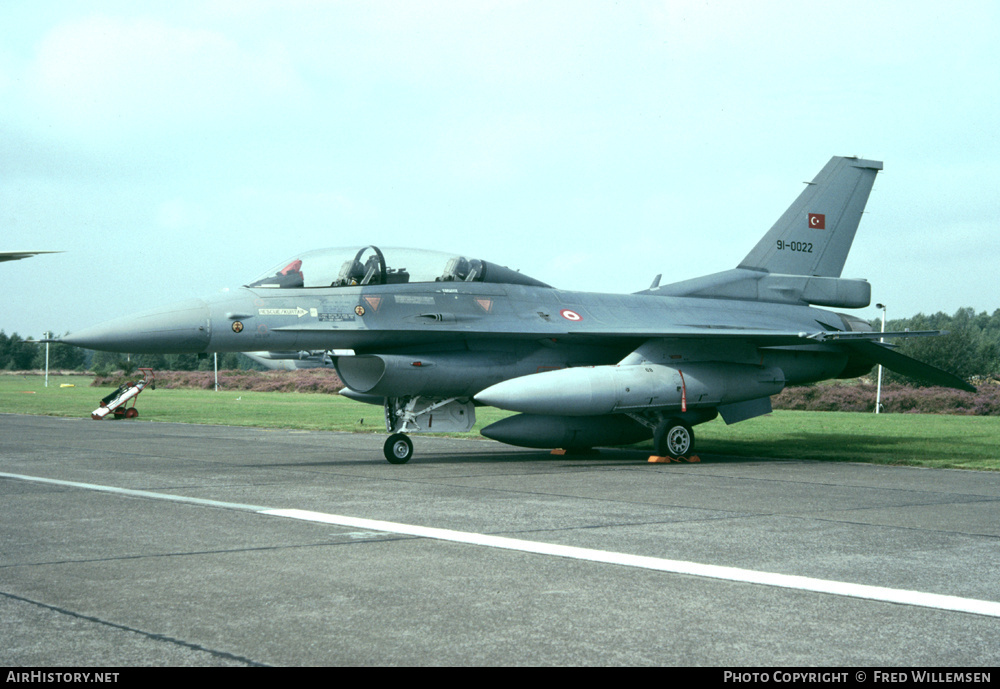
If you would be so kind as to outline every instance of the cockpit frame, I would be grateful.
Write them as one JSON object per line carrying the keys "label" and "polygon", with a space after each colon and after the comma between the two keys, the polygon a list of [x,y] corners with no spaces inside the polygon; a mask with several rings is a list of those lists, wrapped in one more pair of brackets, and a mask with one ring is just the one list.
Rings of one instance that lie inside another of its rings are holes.
{"label": "cockpit frame", "polygon": [[339,248],[310,251],[283,262],[278,266],[245,286],[249,288],[282,289],[295,288],[325,288],[443,282],[475,282],[515,284],[539,287],[551,286],[508,268],[482,260],[453,254],[416,249],[388,248],[384,251],[374,244],[359,248]]}

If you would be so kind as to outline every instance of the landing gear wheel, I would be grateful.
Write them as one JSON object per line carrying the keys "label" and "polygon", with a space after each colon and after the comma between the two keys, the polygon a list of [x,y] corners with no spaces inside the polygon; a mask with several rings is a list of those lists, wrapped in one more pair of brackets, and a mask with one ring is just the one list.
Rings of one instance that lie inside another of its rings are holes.
{"label": "landing gear wheel", "polygon": [[411,440],[405,434],[397,433],[390,436],[386,441],[384,445],[384,454],[387,460],[393,464],[403,464],[409,461],[413,454],[413,445]]}
{"label": "landing gear wheel", "polygon": [[128,408],[130,409],[126,410],[124,415],[126,419],[133,419],[138,417],[139,413],[137,409],[133,408]]}
{"label": "landing gear wheel", "polygon": [[657,455],[675,458],[689,456],[693,450],[694,444],[694,435],[691,426],[675,417],[663,421],[657,425],[654,435],[654,450]]}

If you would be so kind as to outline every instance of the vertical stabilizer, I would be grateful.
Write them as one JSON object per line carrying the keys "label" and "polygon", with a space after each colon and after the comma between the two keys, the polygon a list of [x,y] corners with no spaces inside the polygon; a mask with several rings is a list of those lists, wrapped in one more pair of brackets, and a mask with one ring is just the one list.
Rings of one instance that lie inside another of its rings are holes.
{"label": "vertical stabilizer", "polygon": [[839,277],[841,273],[878,171],[883,169],[882,162],[834,156],[740,264],[739,268],[791,275]]}

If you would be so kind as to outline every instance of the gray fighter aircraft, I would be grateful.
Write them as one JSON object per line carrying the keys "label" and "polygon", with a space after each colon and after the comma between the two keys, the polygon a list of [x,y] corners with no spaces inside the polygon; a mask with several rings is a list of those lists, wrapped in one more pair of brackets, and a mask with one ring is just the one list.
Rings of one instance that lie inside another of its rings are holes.
{"label": "gray fighter aircraft", "polygon": [[[306,353],[331,360],[352,398],[384,406],[388,438],[383,449],[389,462],[405,463],[414,451],[407,433],[470,430],[478,404],[521,412],[482,429],[483,436],[519,446],[567,449],[629,444],[653,437],[656,455],[670,458],[689,457],[694,445],[693,426],[721,416],[728,425],[771,412],[771,397],[788,385],[863,375],[877,364],[929,382],[971,391],[972,387],[956,376],[907,357],[882,344],[865,319],[814,307],[861,308],[870,305],[870,283],[840,276],[881,162],[834,156],[735,269],[662,286],[627,295],[562,291],[516,271],[480,259],[425,251],[368,247],[308,252],[285,261],[243,286],[212,298],[198,299],[123,318],[63,337],[62,342],[89,348],[134,353],[270,352],[272,359]],[[938,333],[886,333],[887,338]]]}

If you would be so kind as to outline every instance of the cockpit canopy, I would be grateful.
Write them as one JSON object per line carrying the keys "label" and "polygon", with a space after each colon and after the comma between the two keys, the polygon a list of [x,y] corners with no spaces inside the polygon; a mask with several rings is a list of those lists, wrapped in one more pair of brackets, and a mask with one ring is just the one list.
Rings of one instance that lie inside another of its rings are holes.
{"label": "cockpit canopy", "polygon": [[360,248],[338,248],[314,250],[285,261],[246,286],[256,288],[303,288],[377,285],[428,282],[481,282],[515,284],[542,287],[550,286],[513,270],[489,262],[446,253],[414,249],[387,248],[383,250],[374,245]]}

